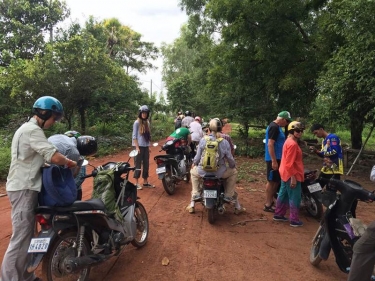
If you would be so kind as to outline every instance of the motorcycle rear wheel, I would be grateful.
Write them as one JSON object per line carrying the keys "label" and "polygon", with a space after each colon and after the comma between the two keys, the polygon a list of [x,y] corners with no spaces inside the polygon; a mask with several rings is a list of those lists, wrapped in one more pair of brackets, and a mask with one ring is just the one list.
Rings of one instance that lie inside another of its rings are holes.
{"label": "motorcycle rear wheel", "polygon": [[172,177],[171,167],[167,167],[166,170],[166,172],[162,180],[162,183],[165,190],[169,195],[173,195],[175,192],[175,183],[173,178]]}
{"label": "motorcycle rear wheel", "polygon": [[325,234],[325,230],[324,227],[320,226],[314,239],[312,242],[312,245],[310,251],[310,259],[309,257],[310,263],[314,266],[318,266],[322,260],[319,256],[319,252],[322,240],[323,240]]}
{"label": "motorcycle rear wheel", "polygon": [[309,195],[305,195],[306,200],[305,205],[307,212],[314,218],[319,220],[320,219],[321,219],[323,212],[323,206],[315,194],[307,194]]}
{"label": "motorcycle rear wheel", "polygon": [[136,222],[137,228],[137,232],[135,238],[131,242],[132,245],[138,248],[143,247],[147,242],[149,230],[149,223],[147,214],[146,210],[143,205],[138,201],[137,200],[134,216]]}
{"label": "motorcycle rear wheel", "polygon": [[[90,267],[85,268],[79,271],[71,273],[66,272],[63,267],[65,258],[71,256],[77,256],[77,251],[71,245],[76,241],[77,237],[77,231],[70,231],[56,238],[50,246],[50,249],[43,258],[42,265],[42,274],[41,279],[47,281],[62,280],[66,281],[73,280],[78,280],[83,281],[88,279],[90,271]],[[90,249],[89,243],[84,236],[83,243],[82,252],[82,256],[89,255]]]}
{"label": "motorcycle rear wheel", "polygon": [[208,215],[208,220],[210,224],[214,224],[216,218],[215,215],[215,208],[210,208],[212,209],[207,209],[208,213],[207,211]]}

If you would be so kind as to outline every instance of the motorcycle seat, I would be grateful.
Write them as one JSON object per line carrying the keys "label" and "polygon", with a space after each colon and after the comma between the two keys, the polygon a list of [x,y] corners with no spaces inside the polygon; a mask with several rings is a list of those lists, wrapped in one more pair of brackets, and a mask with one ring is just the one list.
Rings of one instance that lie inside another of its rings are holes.
{"label": "motorcycle seat", "polygon": [[176,157],[173,155],[168,154],[164,155],[158,155],[154,157],[154,159],[163,158],[172,158]]}
{"label": "motorcycle seat", "polygon": [[75,211],[97,210],[100,210],[105,212],[105,206],[102,200],[97,198],[95,199],[90,199],[86,201],[76,201],[71,205],[63,207],[40,206],[39,205],[36,212],[46,211],[47,210],[60,212]]}

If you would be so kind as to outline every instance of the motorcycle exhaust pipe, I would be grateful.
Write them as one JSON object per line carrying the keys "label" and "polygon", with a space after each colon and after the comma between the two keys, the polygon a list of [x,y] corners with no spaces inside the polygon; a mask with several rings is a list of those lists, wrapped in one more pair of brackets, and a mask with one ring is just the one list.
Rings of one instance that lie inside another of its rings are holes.
{"label": "motorcycle exhaust pipe", "polygon": [[220,206],[219,208],[218,206],[218,212],[221,216],[222,215],[225,213],[225,207],[224,206]]}
{"label": "motorcycle exhaust pipe", "polygon": [[86,255],[88,256],[76,257],[69,257],[65,259],[64,264],[64,268],[67,273],[72,273],[83,269],[86,267],[94,265],[102,262],[106,260],[113,255]]}

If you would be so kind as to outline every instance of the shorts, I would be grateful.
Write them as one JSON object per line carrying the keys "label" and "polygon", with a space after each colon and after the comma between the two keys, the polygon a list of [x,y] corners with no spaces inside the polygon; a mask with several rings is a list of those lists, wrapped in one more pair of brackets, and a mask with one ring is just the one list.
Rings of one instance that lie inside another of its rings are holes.
{"label": "shorts", "polygon": [[[266,161],[267,171],[267,180],[270,181],[276,182],[280,182],[281,180],[279,172],[279,170],[273,170],[272,167],[272,161]],[[280,165],[281,160],[279,160],[278,158],[277,162],[280,167]]]}

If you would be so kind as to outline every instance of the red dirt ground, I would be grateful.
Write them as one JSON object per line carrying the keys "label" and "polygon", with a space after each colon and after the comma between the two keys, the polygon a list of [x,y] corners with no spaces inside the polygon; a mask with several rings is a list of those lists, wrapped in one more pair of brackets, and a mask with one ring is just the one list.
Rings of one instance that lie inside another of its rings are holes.
{"label": "red dirt ground", "polygon": [[[157,147],[153,147],[150,159],[150,183],[157,185],[155,189],[144,189],[139,191],[140,200],[145,206],[149,216],[150,228],[148,243],[142,249],[137,249],[130,245],[126,247],[120,256],[109,260],[93,269],[89,280],[96,281],[135,280],[144,281],[148,280],[207,281],[213,280],[286,281],[329,281],[346,280],[346,274],[340,272],[332,255],[318,267],[313,267],[309,262],[309,254],[311,241],[318,227],[319,223],[302,209],[300,215],[305,226],[299,228],[291,228],[288,223],[274,222],[271,213],[267,213],[262,210],[265,199],[265,182],[263,173],[252,174],[253,182],[242,180],[236,185],[240,200],[247,212],[237,217],[233,212],[233,206],[229,207],[223,216],[218,217],[214,225],[208,224],[207,215],[202,206],[196,205],[196,214],[189,214],[186,209],[190,199],[191,184],[180,183],[175,194],[171,197],[164,191],[161,181],[157,179],[153,157],[159,153]],[[7,197],[1,197],[0,202],[1,215],[0,220],[0,256],[1,262],[11,234],[10,205]],[[357,215],[367,223],[374,219],[374,205],[359,202]],[[127,161],[128,151],[119,154],[93,160],[89,163],[96,166],[109,161]],[[373,183],[368,181],[369,170],[362,178],[346,177],[359,182],[369,189],[373,190]],[[92,179],[87,179],[83,185],[84,199],[89,199],[92,191]],[[237,158],[239,163],[255,164],[264,162],[260,159]],[[165,266],[161,263],[164,258],[169,259],[169,264]],[[223,128],[230,130],[230,123]],[[319,165],[307,168],[319,168]]]}

